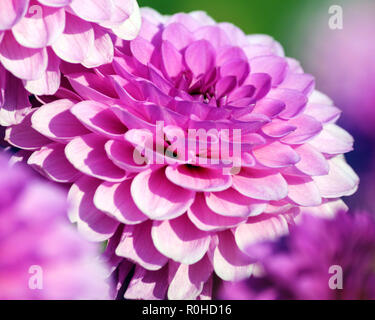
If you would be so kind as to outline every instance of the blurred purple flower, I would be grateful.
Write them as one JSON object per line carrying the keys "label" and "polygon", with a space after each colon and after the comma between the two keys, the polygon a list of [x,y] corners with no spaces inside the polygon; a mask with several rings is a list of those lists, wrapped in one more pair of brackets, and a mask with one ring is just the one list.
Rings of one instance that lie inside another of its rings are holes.
{"label": "blurred purple flower", "polygon": [[3,154],[0,159],[0,290],[0,299],[20,299],[24,300],[45,299],[108,299],[109,285],[105,280],[108,271],[98,259],[97,247],[83,240],[65,218],[67,207],[66,198],[62,192],[51,185],[42,182],[35,178],[21,167],[9,168]]}
{"label": "blurred purple flower", "polygon": [[374,17],[375,5],[373,1],[347,1],[342,3],[343,13],[343,30],[329,30],[327,23],[327,12],[322,13],[321,18],[315,19],[312,26],[308,25],[312,32],[309,38],[316,41],[310,41],[305,51],[306,66],[314,72],[319,88],[328,94],[339,108],[343,110],[343,115],[341,119],[343,126],[357,132],[365,133],[374,137],[375,133],[375,60],[374,56],[375,46],[374,36],[375,32],[375,21]]}
{"label": "blurred purple flower", "polygon": [[[227,299],[245,299],[260,300],[293,299],[301,300],[312,299],[332,300],[375,299],[375,221],[373,215],[360,212],[354,215],[341,212],[333,219],[323,219],[308,214],[303,217],[301,224],[291,229],[290,235],[281,238],[276,242],[268,242],[248,248],[248,254],[254,258],[259,259],[261,272],[259,276],[254,276],[245,282],[235,283],[226,282],[220,290],[220,298]],[[331,289],[329,284],[336,272],[333,272],[332,266],[338,266],[342,268],[343,281],[342,289]]]}

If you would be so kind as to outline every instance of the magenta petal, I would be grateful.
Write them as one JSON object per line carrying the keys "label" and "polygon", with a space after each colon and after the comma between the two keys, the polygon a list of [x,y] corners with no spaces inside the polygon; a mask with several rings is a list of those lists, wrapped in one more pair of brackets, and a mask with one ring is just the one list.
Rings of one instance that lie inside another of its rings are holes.
{"label": "magenta petal", "polygon": [[[140,154],[133,145],[126,141],[117,141],[111,140],[106,143],[105,147],[108,157],[119,167],[123,169],[128,172],[139,172],[143,171],[149,167],[149,166],[146,162],[141,164],[135,163],[135,156],[140,157]],[[144,159],[145,162],[148,159],[142,158],[138,159]]]}
{"label": "magenta petal", "polygon": [[8,72],[0,65],[0,125],[4,126],[8,126],[20,123],[24,117],[29,111],[31,108],[31,104],[29,100],[29,93],[25,90],[21,80],[16,78]]}
{"label": "magenta petal", "polygon": [[194,42],[188,46],[185,52],[185,60],[186,64],[195,76],[204,75],[213,67],[215,60],[214,48],[212,46],[208,41],[204,40],[201,40]]}
{"label": "magenta petal", "polygon": [[271,76],[272,80],[272,85],[274,86],[280,84],[284,79],[286,75],[287,69],[287,64],[284,58],[276,56],[260,56],[262,57],[257,57],[250,60],[250,67],[252,73],[265,73]]}
{"label": "magenta petal", "polygon": [[174,167],[171,166],[167,167],[165,173],[168,179],[175,184],[187,189],[198,191],[221,191],[229,188],[232,184],[232,180],[230,175],[224,175],[222,171],[208,168],[200,167],[190,167],[186,165],[182,165]]}
{"label": "magenta petal", "polygon": [[324,126],[323,131],[316,137],[310,142],[311,145],[321,152],[333,155],[345,153],[351,151],[353,148],[353,144],[354,140],[352,136],[346,131],[338,126],[334,124],[331,124]]}
{"label": "magenta petal", "polygon": [[112,161],[107,157],[104,146],[107,140],[94,134],[90,134],[78,137],[69,142],[65,149],[66,156],[75,168],[84,173],[90,176],[106,180],[106,181],[117,182],[123,181],[126,177],[126,172],[114,165]]}
{"label": "magenta petal", "polygon": [[206,256],[196,263],[191,265],[187,265],[170,262],[169,267],[169,276],[172,280],[169,287],[168,292],[168,299],[173,300],[191,300],[196,299],[198,295],[200,295],[203,289],[204,285],[208,280],[213,270],[212,265],[206,254]]}
{"label": "magenta petal", "polygon": [[253,155],[254,155],[258,162],[267,167],[272,168],[280,168],[290,166],[295,164],[299,162],[300,158],[298,154],[290,147],[276,141],[263,147],[261,147],[253,151]]}
{"label": "magenta petal", "polygon": [[205,196],[208,207],[216,213],[220,215],[231,217],[245,217],[256,216],[260,214],[265,210],[266,206],[266,202],[250,198],[243,195],[234,189],[232,188],[219,192],[213,192],[209,193]]}
{"label": "magenta petal", "polygon": [[70,14],[66,13],[66,27],[64,31],[60,36],[55,43],[52,44],[52,47],[57,56],[58,56],[63,60],[72,63],[83,63],[89,54],[89,50],[94,46],[94,37],[95,37],[93,28],[90,23],[80,19],[77,17]]}
{"label": "magenta petal", "polygon": [[54,43],[64,30],[65,26],[65,10],[62,8],[56,8],[45,6],[43,8],[39,7],[40,10],[33,10],[32,5],[26,15],[12,29],[13,34],[18,43],[29,48],[43,48]]}
{"label": "magenta petal", "polygon": [[295,90],[289,89],[285,89],[277,88],[272,90],[271,90],[267,97],[272,99],[279,100],[285,103],[285,110],[282,111],[279,116],[284,119],[289,119],[295,117],[303,112],[306,106],[308,100],[305,95]]}
{"label": "magenta petal", "polygon": [[236,217],[231,217],[217,214],[210,209],[207,205],[204,198],[203,194],[200,193],[196,195],[195,203],[188,209],[188,214],[189,218],[194,224],[198,229],[205,231],[218,231],[227,229],[238,225],[246,220],[246,218]]}
{"label": "magenta petal", "polygon": [[36,151],[30,156],[28,160],[28,164],[41,173],[46,176],[50,179],[57,182],[64,183],[70,183],[76,181],[81,175],[81,173],[73,167],[65,157],[64,148],[64,144],[53,143],[41,148],[40,150]]}
{"label": "magenta petal", "polygon": [[305,115],[301,115],[292,119],[287,122],[288,124],[296,127],[296,130],[287,136],[281,139],[282,142],[289,144],[301,144],[305,143],[313,138],[319,134],[323,129],[322,124],[316,120],[312,117]]}
{"label": "magenta petal", "polygon": [[5,32],[3,39],[0,44],[0,61],[7,70],[17,77],[26,80],[35,80],[40,78],[44,73],[47,67],[48,61],[47,48],[37,49],[32,49],[21,46],[14,38],[11,32]]}
{"label": "magenta petal", "polygon": [[302,206],[311,207],[321,205],[322,201],[319,190],[313,180],[309,177],[285,176],[284,177],[288,184],[288,198],[298,205]]}
{"label": "magenta petal", "polygon": [[74,184],[72,186],[69,192],[68,198],[72,206],[69,213],[69,216],[72,222],[76,222],[78,229],[88,240],[101,242],[109,239],[115,232],[118,225],[117,221],[107,216],[96,208],[93,203],[93,199],[94,193],[100,181],[89,177],[82,177]]}
{"label": "magenta petal", "polygon": [[186,214],[182,216],[172,220],[158,221],[154,221],[152,229],[152,237],[155,247],[163,254],[169,258],[184,264],[193,264],[202,259],[208,249],[210,242],[210,237],[207,233],[196,228],[189,219]]}
{"label": "magenta petal", "polygon": [[82,63],[85,67],[90,68],[96,67],[107,64],[112,62],[114,55],[114,49],[111,37],[109,35],[104,29],[100,29],[94,26],[94,41],[93,45],[90,49],[85,59]]}
{"label": "magenta petal", "polygon": [[70,110],[73,115],[85,126],[90,130],[99,134],[107,136],[109,138],[118,138],[123,136],[126,131],[126,128],[109,108],[105,105],[98,102],[92,101],[83,101],[74,105]]}
{"label": "magenta petal", "polygon": [[82,19],[87,21],[96,22],[100,22],[110,20],[111,16],[112,5],[111,0],[72,0],[70,6],[74,13]]}
{"label": "magenta petal", "polygon": [[148,221],[137,225],[125,225],[120,242],[116,250],[116,254],[122,257],[124,257],[140,265],[145,269],[153,271],[161,269],[168,261],[168,258],[164,256],[155,248],[151,235],[152,221]]}
{"label": "magenta petal", "polygon": [[168,41],[163,41],[161,49],[162,51],[162,58],[165,72],[169,78],[173,78],[178,76],[181,73],[183,65],[183,58],[181,54],[177,50],[174,46],[173,44]]}
{"label": "magenta petal", "polygon": [[330,160],[329,163],[330,167],[328,175],[322,176],[317,176],[313,178],[319,190],[322,197],[329,198],[338,198],[343,196],[347,196],[351,195],[357,190],[359,182],[359,178],[358,177],[350,166],[339,156]]}
{"label": "magenta petal", "polygon": [[278,173],[269,173],[258,170],[246,169],[242,169],[240,174],[233,177],[233,186],[237,191],[246,196],[252,198],[262,200],[269,200],[267,201],[276,200],[274,201],[280,200],[286,197],[288,193],[288,187],[286,182],[284,178]]}
{"label": "magenta petal", "polygon": [[14,146],[22,149],[29,150],[36,150],[52,142],[50,140],[42,135],[31,127],[31,118],[34,112],[31,112],[18,124],[10,127],[6,129],[5,140]]}
{"label": "magenta petal", "polygon": [[186,47],[193,41],[193,37],[189,30],[182,24],[178,23],[172,23],[167,26],[163,29],[162,39],[168,41],[173,44],[174,47],[179,51]]}
{"label": "magenta petal", "polygon": [[31,80],[25,81],[25,88],[30,92],[36,95],[52,95],[56,93],[60,86],[60,80],[61,76],[60,71],[60,59],[54,54],[52,50],[48,49],[48,64],[47,68],[45,72],[39,79],[35,80]]}
{"label": "magenta petal", "polygon": [[35,130],[54,141],[66,143],[70,141],[74,138],[89,133],[89,131],[69,112],[74,103],[69,100],[65,99],[63,100],[58,100],[42,106],[35,111],[32,116],[32,125]]}
{"label": "magenta petal", "polygon": [[54,7],[64,7],[70,4],[72,0],[38,0],[38,2],[47,6]]}
{"label": "magenta petal", "polygon": [[125,181],[118,183],[103,182],[96,191],[94,198],[94,203],[97,208],[102,211],[113,217],[117,220],[125,224],[137,224],[142,222],[148,219],[136,206],[131,196],[130,190],[131,184],[131,180],[125,180]]}
{"label": "magenta petal", "polygon": [[240,251],[236,243],[232,232],[228,230],[218,234],[219,243],[214,252],[212,260],[215,272],[217,276],[226,281],[237,281],[242,280],[249,277],[252,272],[252,268],[251,259],[244,254],[244,253]]}
{"label": "magenta petal", "polygon": [[301,171],[306,174],[312,176],[317,176],[324,175],[328,174],[329,170],[329,166],[328,162],[324,156],[312,146],[308,144],[304,144],[295,148],[295,150],[299,155],[301,159],[295,166]]}
{"label": "magenta petal", "polygon": [[195,192],[181,188],[170,182],[165,176],[164,169],[160,169],[155,171],[148,170],[138,174],[133,180],[131,188],[132,197],[138,208],[151,219],[158,220],[171,219],[182,215],[191,205],[194,202]]}
{"label": "magenta petal", "polygon": [[248,223],[241,225],[235,229],[235,237],[236,243],[241,250],[251,256],[249,253],[249,249],[252,245],[266,241],[274,240],[282,236],[287,234],[289,230],[288,222],[286,218],[282,215],[277,215],[268,217],[262,216],[254,218],[248,221]]}
{"label": "magenta petal", "polygon": [[10,29],[23,17],[27,10],[29,4],[29,0],[2,0],[1,6],[0,17],[0,31],[2,30],[6,30]]}
{"label": "magenta petal", "polygon": [[149,271],[138,265],[137,264],[134,274],[124,295],[125,299],[130,299],[161,300],[165,299],[168,286],[168,267],[165,267],[159,270],[155,271]]}

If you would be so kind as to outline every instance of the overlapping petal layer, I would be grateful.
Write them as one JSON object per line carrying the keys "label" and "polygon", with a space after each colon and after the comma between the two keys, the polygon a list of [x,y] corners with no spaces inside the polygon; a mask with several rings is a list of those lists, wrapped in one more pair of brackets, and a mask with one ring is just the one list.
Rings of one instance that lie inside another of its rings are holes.
{"label": "overlapping petal layer", "polygon": [[[107,255],[114,266],[119,289],[135,263],[134,275],[125,294],[126,299],[169,298],[203,299],[210,296],[213,273],[226,281],[240,280],[250,275],[254,261],[245,254],[244,248],[257,241],[275,238],[288,232],[288,227],[303,208],[317,208],[319,212],[328,215],[332,213],[331,207],[343,204],[338,198],[354,193],[359,179],[341,156],[352,149],[353,140],[350,135],[336,125],[339,112],[328,98],[315,90],[313,77],[304,73],[297,61],[285,57],[281,46],[267,35],[247,35],[231,24],[215,22],[202,11],[165,17],[150,9],[142,9],[143,21],[139,36],[133,41],[116,40],[114,62],[92,69],[81,68],[64,68],[64,75],[68,80],[53,97],[40,97],[45,103],[32,112],[19,124],[8,128],[5,136],[8,142],[29,152],[28,163],[54,181],[72,183],[70,195],[75,204],[70,217],[90,239],[101,241],[109,239]],[[97,19],[103,12],[96,12],[92,19]],[[179,290],[181,282],[185,284],[183,292]]]}

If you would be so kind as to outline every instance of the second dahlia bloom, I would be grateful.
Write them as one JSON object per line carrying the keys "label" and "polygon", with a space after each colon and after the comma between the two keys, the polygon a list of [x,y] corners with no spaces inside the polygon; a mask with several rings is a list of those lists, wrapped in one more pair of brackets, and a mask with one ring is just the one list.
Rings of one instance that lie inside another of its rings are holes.
{"label": "second dahlia bloom", "polygon": [[226,299],[253,300],[273,300],[277,299],[310,300],[344,300],[375,299],[375,271],[374,267],[375,253],[375,222],[373,214],[358,212],[353,215],[341,212],[333,219],[322,219],[307,215],[303,218],[301,223],[292,229],[289,236],[283,237],[278,241],[273,243],[268,242],[253,246],[247,249],[248,254],[257,256],[263,269],[258,277],[252,277],[246,281],[235,284],[227,283],[220,289],[220,298]]}
{"label": "second dahlia bloom", "polygon": [[[41,97],[42,105],[36,105],[21,123],[7,129],[6,138],[9,143],[29,152],[28,163],[51,180],[71,184],[70,197],[76,205],[69,216],[90,239],[100,241],[110,239],[107,252],[120,288],[128,276],[132,278],[124,296],[130,299],[190,299],[211,297],[213,274],[226,281],[242,280],[251,274],[254,261],[244,254],[244,248],[252,243],[285,234],[299,212],[307,207],[315,207],[320,214],[331,215],[333,206],[343,207],[340,197],[352,194],[357,189],[358,179],[341,154],[352,150],[353,138],[335,124],[340,112],[326,96],[314,90],[314,78],[303,72],[297,61],[285,57],[281,46],[267,35],[247,35],[229,23],[216,23],[202,11],[165,17],[150,9],[144,9],[140,35],[133,41],[116,40],[115,57],[113,63],[92,70],[82,69],[68,71],[64,75],[68,80],[54,97]],[[190,134],[200,131],[202,139]]]}
{"label": "second dahlia bloom", "polygon": [[111,36],[115,35],[123,39],[134,39],[138,33],[141,21],[136,0],[2,0],[0,6],[0,124],[4,126],[14,124],[19,122],[30,106],[28,99],[28,92],[39,95],[44,94],[54,94],[60,86],[60,69],[63,69],[65,63],[76,64],[81,64],[89,68],[112,62],[114,51]]}
{"label": "second dahlia bloom", "polygon": [[109,284],[106,280],[108,269],[98,258],[99,251],[97,247],[80,236],[66,218],[66,212],[68,207],[65,195],[60,189],[41,180],[23,167],[12,168],[8,166],[5,156],[1,153],[0,162],[0,300],[69,299],[109,299]]}

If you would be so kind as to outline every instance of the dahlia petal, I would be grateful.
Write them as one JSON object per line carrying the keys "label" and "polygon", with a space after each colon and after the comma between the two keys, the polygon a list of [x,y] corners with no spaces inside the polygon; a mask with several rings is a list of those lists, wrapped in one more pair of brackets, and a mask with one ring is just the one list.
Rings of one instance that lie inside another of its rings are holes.
{"label": "dahlia petal", "polygon": [[288,122],[278,119],[274,119],[273,121],[269,123],[262,127],[262,129],[263,133],[269,137],[274,138],[282,138],[291,134],[298,129],[295,125],[291,124]]}
{"label": "dahlia petal", "polygon": [[266,241],[275,240],[280,237],[287,234],[289,231],[288,222],[286,218],[282,215],[277,215],[269,217],[261,216],[253,218],[246,223],[241,225],[237,227],[234,233],[237,246],[239,247],[241,251],[245,253],[251,257],[251,251],[248,250],[252,245],[264,242]]}
{"label": "dahlia petal", "polygon": [[94,26],[94,42],[88,53],[88,54],[82,63],[85,67],[90,68],[96,67],[107,64],[112,62],[114,55],[114,49],[112,41],[108,33],[107,34],[104,30]]}
{"label": "dahlia petal", "polygon": [[162,39],[169,42],[170,43],[172,43],[175,48],[179,51],[180,51],[188,46],[193,40],[193,36],[190,32],[184,25],[177,23],[172,23],[165,27],[162,34]]}
{"label": "dahlia petal", "polygon": [[215,87],[215,95],[217,99],[220,99],[225,96],[229,94],[236,86],[237,85],[237,81],[235,76],[226,76],[228,77],[224,77],[218,80]]}
{"label": "dahlia petal", "polygon": [[52,143],[34,152],[29,158],[27,162],[33,168],[49,178],[50,180],[61,183],[70,183],[76,181],[82,174],[72,166],[68,161],[65,156],[64,151],[64,145],[57,143]]}
{"label": "dahlia petal", "polygon": [[194,201],[195,192],[177,186],[169,181],[166,177],[163,168],[155,171],[148,170],[140,173],[133,179],[131,190],[132,197],[138,208],[151,219],[157,220],[170,219],[180,216],[189,208]]}
{"label": "dahlia petal", "polygon": [[131,196],[130,190],[131,184],[131,180],[125,180],[124,182],[118,183],[103,182],[96,191],[94,198],[94,203],[96,207],[100,210],[104,212],[108,215],[114,218],[122,223],[131,225],[140,223],[148,219],[136,206]]}
{"label": "dahlia petal", "polygon": [[205,26],[200,28],[195,31],[194,32],[194,38],[197,40],[206,40],[210,42],[214,47],[216,49],[228,45],[230,45],[231,42],[228,37],[225,31],[224,31],[220,28],[216,26],[210,25],[212,26]]}
{"label": "dahlia petal", "polygon": [[150,166],[146,163],[146,158],[144,164],[139,164],[134,161],[135,156],[140,157],[140,153],[137,151],[133,145],[126,141],[114,141],[112,140],[107,142],[105,147],[108,157],[119,167],[123,169],[128,172],[139,172],[143,171]]}
{"label": "dahlia petal", "polygon": [[[170,263],[169,268],[170,268],[169,277],[173,279],[170,283],[168,291],[168,299],[173,300],[190,300],[195,299],[201,294],[204,284],[209,278],[213,270],[212,265],[206,254],[206,256],[196,263],[191,265],[187,265],[174,263]],[[171,271],[172,269],[177,269]]]}
{"label": "dahlia petal", "polygon": [[69,111],[86,127],[90,130],[106,137],[115,139],[123,136],[126,131],[126,128],[109,108],[105,105],[101,103],[93,101],[83,101],[74,105]]}
{"label": "dahlia petal", "polygon": [[67,158],[76,169],[90,176],[112,182],[118,182],[123,181],[126,177],[126,172],[114,165],[112,161],[107,157],[104,146],[107,141],[105,138],[100,137],[95,134],[88,134],[86,135],[77,137],[68,143],[65,149],[65,153]]}
{"label": "dahlia petal", "polygon": [[281,139],[282,143],[293,144],[301,144],[305,143],[310,140],[314,137],[318,135],[323,129],[323,128],[320,122],[316,120],[312,117],[305,115],[301,115],[292,119],[287,122],[288,124],[296,127],[296,130],[287,136]]}
{"label": "dahlia petal", "polygon": [[215,272],[222,280],[229,281],[239,281],[249,277],[251,275],[253,267],[251,263],[251,259],[242,252],[241,252],[236,243],[232,232],[228,230],[218,234],[218,238],[219,240],[218,245],[214,251],[212,260]]}
{"label": "dahlia petal", "polygon": [[244,81],[248,76],[250,71],[249,63],[245,60],[241,59],[232,59],[232,60],[224,64],[220,67],[220,73],[222,77],[233,76],[237,79],[237,81],[238,85],[242,85]]}
{"label": "dahlia petal", "polygon": [[279,100],[265,98],[257,102],[253,110],[256,113],[263,114],[269,117],[269,118],[273,118],[280,114],[285,108],[285,103]]}
{"label": "dahlia petal", "polygon": [[250,67],[252,73],[265,73],[272,77],[272,85],[274,86],[278,85],[285,79],[288,68],[287,64],[284,58],[275,56],[260,56],[262,57],[257,57],[250,60]]}
{"label": "dahlia petal", "polygon": [[328,162],[324,156],[312,146],[308,144],[304,144],[295,148],[295,150],[299,155],[301,159],[295,166],[302,172],[308,175],[313,176],[319,176],[328,174],[329,170],[329,166]]}
{"label": "dahlia petal", "polygon": [[29,111],[31,109],[31,105],[29,100],[27,91],[23,87],[22,81],[12,75],[8,72],[0,65],[0,125],[4,126],[8,126],[20,123],[24,117]]}
{"label": "dahlia petal", "polygon": [[133,57],[139,61],[142,64],[147,66],[151,61],[152,56],[155,49],[154,45],[148,41],[139,37],[134,40],[130,42],[130,49]]}
{"label": "dahlia petal", "polygon": [[219,170],[214,170],[209,168],[199,167],[189,167],[185,165],[179,165],[181,166],[174,167],[170,166],[166,168],[165,174],[168,179],[175,184],[184,188],[197,191],[221,191],[229,188],[232,184],[232,180],[230,175],[225,175]]}
{"label": "dahlia petal", "polygon": [[309,102],[306,106],[306,108],[304,112],[305,115],[309,115],[317,120],[322,123],[332,123],[336,122],[339,118],[342,112],[341,110],[336,107],[325,104],[321,104],[311,103]]}
{"label": "dahlia petal", "polygon": [[181,263],[190,265],[195,263],[202,259],[208,249],[210,242],[210,237],[207,233],[196,228],[185,214],[184,215],[172,220],[156,221],[153,222],[152,233],[152,237],[155,247],[163,254],[169,258]]}
{"label": "dahlia petal", "polygon": [[14,38],[11,32],[5,32],[3,39],[0,44],[0,61],[7,70],[17,77],[26,80],[34,80],[40,78],[46,70],[48,62],[48,57],[46,48],[36,49],[27,48],[20,45]]}
{"label": "dahlia petal", "polygon": [[298,205],[307,207],[311,206],[316,206],[321,205],[322,201],[319,190],[317,186],[312,179],[308,177],[287,176],[283,175],[288,184],[288,198]]}
{"label": "dahlia petal", "polygon": [[211,210],[220,215],[231,217],[245,217],[256,216],[260,214],[264,211],[266,207],[266,203],[262,201],[256,200],[245,196],[241,194],[234,189],[232,188],[219,192],[213,192],[206,194],[205,198],[208,206]]}
{"label": "dahlia petal", "polygon": [[248,168],[246,169],[242,169],[240,174],[233,177],[233,186],[237,191],[246,196],[254,199],[270,201],[274,200],[275,201],[280,200],[286,197],[288,193],[288,187],[286,182],[284,178],[278,173],[270,173],[254,170]]}
{"label": "dahlia petal", "polygon": [[82,19],[87,21],[96,22],[100,22],[110,20],[111,16],[112,5],[111,0],[72,0],[70,4],[70,8],[74,11],[74,13]]}
{"label": "dahlia petal", "polygon": [[115,232],[119,224],[117,221],[107,216],[96,208],[93,203],[93,197],[96,189],[100,181],[86,176],[84,176],[74,183],[69,192],[68,198],[72,206],[69,213],[69,217],[73,223],[76,222],[79,230],[88,240],[100,242],[109,239]]}
{"label": "dahlia petal", "polygon": [[125,299],[130,299],[161,300],[165,299],[168,286],[168,268],[166,267],[156,271],[150,271],[145,269],[138,265],[137,265],[135,269],[134,275],[131,280],[127,289],[124,295]]}
{"label": "dahlia petal", "polygon": [[0,20],[0,30],[6,30],[10,29],[19,22],[19,21],[25,14],[27,10],[29,4],[29,0],[4,0],[1,5]]}
{"label": "dahlia petal", "polygon": [[27,150],[36,150],[52,142],[50,140],[42,135],[31,127],[31,119],[33,112],[31,112],[18,124],[10,127],[6,129],[5,140],[12,145],[19,148]]}
{"label": "dahlia petal", "polygon": [[38,2],[47,6],[54,7],[64,7],[70,4],[72,0],[38,0]]}
{"label": "dahlia petal", "polygon": [[31,6],[27,13],[12,29],[13,34],[18,43],[24,47],[33,48],[43,48],[54,43],[64,30],[65,26],[65,10],[62,8],[56,8],[45,6],[43,8],[39,7],[39,9],[33,10],[33,6]]}
{"label": "dahlia petal", "polygon": [[329,160],[330,169],[328,175],[322,176],[317,176],[313,178],[319,190],[322,197],[329,198],[338,198],[343,196],[347,196],[351,195],[357,190],[359,182],[359,178],[358,177],[350,166],[346,163],[344,159],[339,156]]}
{"label": "dahlia petal", "polygon": [[294,118],[302,112],[306,106],[307,100],[306,96],[296,90],[276,88],[270,91],[267,97],[273,99],[280,100],[285,103],[285,110],[280,113],[279,117],[286,119]]}
{"label": "dahlia petal", "polygon": [[323,153],[331,154],[332,155],[345,153],[351,151],[353,148],[353,143],[354,139],[348,132],[338,126],[334,124],[329,124],[324,127],[322,132],[309,143],[318,150]]}
{"label": "dahlia petal", "polygon": [[177,50],[174,46],[173,44],[168,41],[163,41],[161,49],[162,51],[162,59],[166,75],[170,78],[174,78],[176,77],[181,73],[183,64],[183,58],[181,54]]}
{"label": "dahlia petal", "polygon": [[254,155],[258,162],[267,167],[272,168],[278,168],[290,166],[295,164],[299,162],[300,158],[298,154],[290,147],[282,144],[276,141],[269,144],[261,147],[253,151],[253,155]]}
{"label": "dahlia petal", "polygon": [[191,15],[190,14],[182,13],[177,13],[172,16],[168,22],[169,22],[168,25],[174,23],[178,23],[186,27],[190,32],[194,32],[195,31],[203,25],[203,24]]}
{"label": "dahlia petal", "polygon": [[164,256],[155,248],[151,235],[152,221],[148,221],[137,225],[125,225],[120,242],[116,250],[116,254],[135,262],[144,268],[151,271],[155,271],[160,269],[168,262],[168,258]]}
{"label": "dahlia petal", "polygon": [[271,76],[265,73],[251,73],[249,77],[245,80],[245,84],[254,86],[255,87],[255,91],[253,95],[253,101],[257,101],[265,97],[269,92],[271,88],[271,84],[272,79]]}
{"label": "dahlia petal", "polygon": [[313,89],[315,84],[315,80],[313,76],[309,74],[288,73],[288,74],[284,80],[279,87],[279,88],[283,88],[296,90],[306,95],[310,94]]}
{"label": "dahlia petal", "polygon": [[60,60],[53,52],[48,49],[48,63],[47,68],[45,72],[39,79],[35,80],[31,80],[25,81],[25,88],[31,93],[38,95],[54,95],[60,87],[60,77],[61,79],[60,70]]}
{"label": "dahlia petal", "polygon": [[233,216],[229,216],[219,215],[212,211],[207,205],[204,198],[203,194],[199,193],[196,197],[195,201],[191,207],[189,208],[187,213],[189,218],[194,224],[198,229],[209,232],[212,231],[218,231],[227,229],[238,225],[246,220],[246,218],[244,218]]}
{"label": "dahlia petal", "polygon": [[131,14],[129,18],[125,21],[119,25],[111,28],[115,35],[121,39],[126,40],[131,40],[135,39],[138,35],[140,30],[142,21],[139,7],[137,1],[133,1],[133,9]]}
{"label": "dahlia petal", "polygon": [[[66,26],[64,31],[57,40],[57,41],[52,44],[52,48],[58,57],[62,58],[61,59],[70,63],[83,63],[89,54],[89,50],[94,46],[95,36],[93,28],[90,23],[80,19],[77,17],[66,12]],[[80,0],[76,0],[76,2],[80,2]]]}
{"label": "dahlia petal", "polygon": [[188,67],[196,77],[201,75],[205,75],[209,70],[211,70],[214,64],[215,60],[214,48],[212,46],[208,41],[204,40],[200,40],[190,44],[187,48],[185,52],[185,61]]}
{"label": "dahlia petal", "polygon": [[40,133],[54,141],[65,143],[70,142],[73,138],[90,133],[70,112],[70,108],[75,104],[69,100],[65,99],[63,100],[59,100],[42,106],[35,111],[32,116],[32,127]]}
{"label": "dahlia petal", "polygon": [[90,73],[78,73],[65,75],[74,89],[83,99],[96,101],[102,103],[107,103],[112,104],[117,95],[116,93],[108,82],[108,79],[102,78]]}

